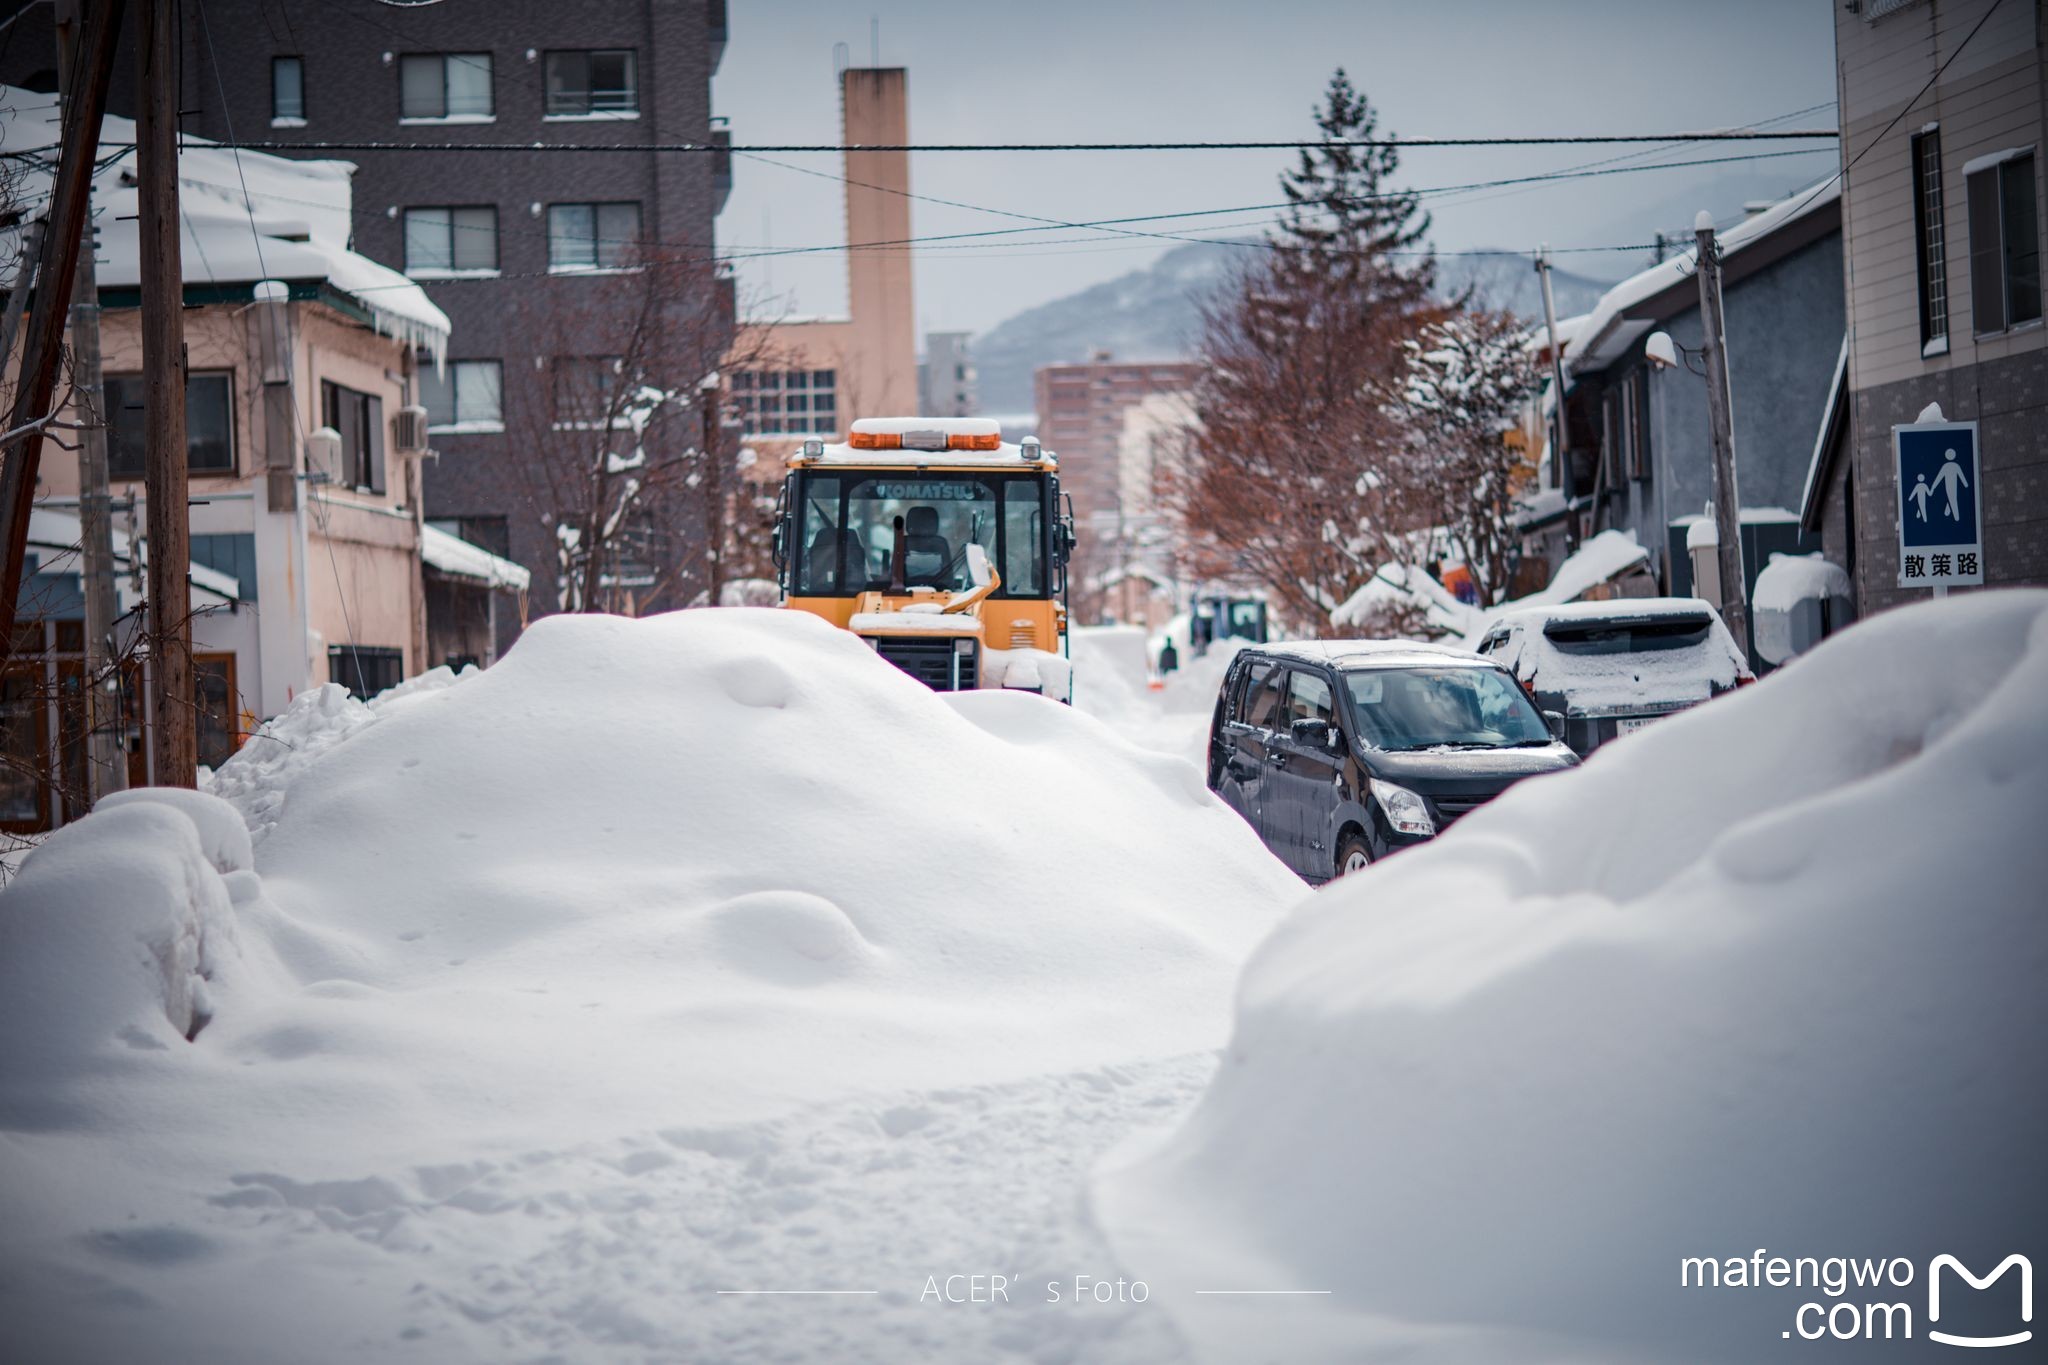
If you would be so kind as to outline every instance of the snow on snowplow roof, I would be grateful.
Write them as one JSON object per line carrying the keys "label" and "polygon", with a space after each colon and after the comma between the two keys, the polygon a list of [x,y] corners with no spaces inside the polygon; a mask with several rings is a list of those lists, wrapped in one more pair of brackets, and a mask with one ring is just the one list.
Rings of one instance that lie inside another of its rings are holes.
{"label": "snow on snowplow roof", "polygon": [[952,466],[979,467],[1024,466],[1049,469],[1056,467],[1056,457],[1030,436],[1019,443],[1003,442],[998,422],[984,418],[899,417],[858,419],[850,426],[846,442],[829,444],[815,439],[807,441],[788,457],[791,465],[840,464],[867,466]]}

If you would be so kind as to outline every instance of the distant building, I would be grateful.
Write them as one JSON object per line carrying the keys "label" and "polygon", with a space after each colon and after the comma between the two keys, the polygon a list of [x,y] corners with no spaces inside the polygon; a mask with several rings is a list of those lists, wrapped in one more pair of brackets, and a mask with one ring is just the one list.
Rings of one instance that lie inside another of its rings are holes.
{"label": "distant building", "polygon": [[920,415],[959,417],[978,415],[979,402],[976,374],[970,355],[969,340],[972,334],[965,332],[932,332],[926,334],[926,358],[920,367]]}
{"label": "distant building", "polygon": [[1151,395],[1190,388],[1198,372],[1195,364],[1184,362],[1119,362],[1104,350],[1088,362],[1040,367],[1035,373],[1036,405],[1040,440],[1059,456],[1062,490],[1073,498],[1079,518],[1091,525],[1106,517],[1112,529],[1123,502],[1119,454],[1126,412]]}
{"label": "distant building", "polygon": [[[348,249],[351,177],[338,163],[307,164],[188,142],[180,152],[184,332],[187,355],[185,444],[191,488],[192,633],[198,762],[217,768],[255,727],[308,689],[331,681],[367,697],[448,659],[432,655],[431,583],[450,563],[464,580],[464,604],[487,615],[525,584],[521,568],[423,525],[420,461],[428,454],[417,410],[421,381],[448,347],[449,319],[414,282]],[[75,700],[85,654],[79,467],[75,447],[45,446],[18,605],[22,635],[0,686],[0,830],[45,830],[84,813],[85,713]],[[108,115],[93,194],[102,218],[97,262],[120,654],[134,646],[142,609],[141,556],[131,550],[148,523],[143,457],[149,418],[144,405],[133,123]],[[55,144],[54,97],[0,86],[0,144],[28,154]],[[129,786],[152,779],[140,664],[117,669],[120,738]],[[18,188],[28,198],[48,194],[49,170],[39,165]],[[298,211],[283,217],[263,207],[287,197]],[[67,423],[83,420],[72,398],[62,413]]]}
{"label": "distant building", "polygon": [[2043,326],[2041,184],[2048,151],[2042,5],[1982,0],[1865,0],[1834,9],[1841,129],[1848,340],[1839,380],[1820,423],[1799,511],[1807,528],[1820,532],[1828,559],[1848,572],[1861,614],[1926,597],[1927,589],[1901,585],[1891,427],[1913,422],[1928,403],[1939,403],[1947,420],[1978,422],[1985,585],[2048,584],[2048,330]]}
{"label": "distant building", "polygon": [[[910,252],[884,249],[848,251],[846,313],[814,318],[755,320],[742,327],[737,348],[741,357],[732,364],[731,391],[746,443],[767,459],[752,467],[755,477],[779,477],[781,457],[807,437],[832,438],[859,416],[912,416],[919,401]],[[911,236],[909,154],[898,151],[859,151],[843,156],[848,243],[900,242]],[[906,72],[900,68],[848,68],[840,73],[844,145],[903,145],[909,141]]]}
{"label": "distant building", "polygon": [[[489,143],[491,150],[444,152],[354,147],[343,155],[353,168],[352,247],[418,281],[454,324],[451,364],[428,374],[434,460],[424,470],[428,513],[533,573],[535,610],[553,610],[558,558],[551,493],[505,413],[506,381],[568,372],[618,353],[613,328],[578,307],[579,286],[648,243],[712,254],[714,220],[731,188],[730,157],[639,150],[593,154],[537,153],[527,143],[719,145],[730,137],[711,117],[711,83],[727,39],[727,0],[625,5],[612,0],[494,0],[488,4],[379,5],[313,0],[214,0],[186,11],[179,29],[181,129],[204,137],[392,144]],[[55,90],[51,7],[25,8],[0,45],[0,79],[39,90]],[[131,7],[110,91],[110,110],[133,115],[135,14]],[[698,548],[678,536],[663,547],[663,564],[679,563]],[[274,217],[306,216],[306,209],[280,199],[259,204]],[[501,648],[518,633],[520,614],[504,612],[498,627]],[[730,312],[730,282],[711,283],[712,303]],[[531,314],[545,303],[550,322],[541,330]],[[289,155],[323,161],[336,154],[315,150]]]}

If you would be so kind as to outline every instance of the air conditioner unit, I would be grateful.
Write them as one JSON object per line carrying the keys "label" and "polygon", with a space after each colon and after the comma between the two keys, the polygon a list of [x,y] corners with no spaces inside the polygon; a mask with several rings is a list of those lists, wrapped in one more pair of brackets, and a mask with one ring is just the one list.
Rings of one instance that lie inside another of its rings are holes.
{"label": "air conditioner unit", "polygon": [[428,451],[428,415],[423,407],[414,405],[399,409],[393,417],[394,449],[402,456],[422,456]]}

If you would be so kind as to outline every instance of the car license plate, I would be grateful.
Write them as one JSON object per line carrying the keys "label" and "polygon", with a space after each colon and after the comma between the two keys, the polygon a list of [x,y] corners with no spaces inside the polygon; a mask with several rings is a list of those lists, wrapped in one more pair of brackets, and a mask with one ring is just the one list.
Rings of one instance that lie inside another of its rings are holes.
{"label": "car license plate", "polygon": [[1651,724],[1661,717],[1640,716],[1636,717],[1622,717],[1617,719],[1617,737],[1624,736],[1641,729]]}

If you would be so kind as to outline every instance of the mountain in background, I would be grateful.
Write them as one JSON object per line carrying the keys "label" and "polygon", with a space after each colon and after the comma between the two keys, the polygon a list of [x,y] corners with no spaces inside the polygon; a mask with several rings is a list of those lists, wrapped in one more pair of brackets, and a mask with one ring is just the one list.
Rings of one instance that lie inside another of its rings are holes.
{"label": "mountain in background", "polygon": [[[1191,355],[1200,330],[1200,301],[1220,284],[1249,246],[1220,242],[1191,243],[1169,250],[1151,265],[1014,315],[971,342],[983,413],[1024,414],[1034,409],[1033,374],[1039,366],[1084,361],[1100,350],[1123,360],[1173,360]],[[1480,301],[1530,319],[1542,316],[1538,281],[1527,254],[1489,253],[1440,258],[1439,281],[1446,295],[1473,286]],[[1588,310],[1609,285],[1559,268],[1552,276],[1560,317]]]}
{"label": "mountain in background", "polygon": [[[1198,301],[1224,279],[1233,262],[1253,248],[1240,243],[1191,243],[1171,249],[1148,266],[1015,315],[972,340],[982,411],[997,414],[1027,414],[1034,407],[1033,372],[1041,365],[1082,361],[1101,349],[1128,360],[1181,360],[1192,353],[1199,330]],[[1698,210],[1708,208],[1723,229],[1741,220],[1745,203],[1775,201],[1807,187],[1829,168],[1812,164],[1817,157],[1735,166],[1704,175],[1681,189],[1648,196],[1613,219],[1601,243],[1649,245],[1661,231],[1674,253],[1691,246],[1691,225]],[[1470,286],[1480,302],[1535,322],[1542,316],[1539,284],[1528,254],[1503,251],[1439,257],[1439,280],[1447,296]],[[1570,269],[1575,265],[1622,278],[1652,263],[1647,249],[1639,253],[1564,255],[1552,278],[1560,318],[1590,310],[1610,283]]]}

